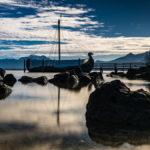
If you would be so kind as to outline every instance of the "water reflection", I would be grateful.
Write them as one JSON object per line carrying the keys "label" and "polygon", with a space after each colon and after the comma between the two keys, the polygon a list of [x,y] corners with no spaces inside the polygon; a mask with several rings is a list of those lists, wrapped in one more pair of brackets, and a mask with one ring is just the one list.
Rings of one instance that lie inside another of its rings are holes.
{"label": "water reflection", "polygon": [[[80,150],[88,149],[86,150],[127,150],[131,149],[136,150],[148,150],[150,146],[136,146],[130,145],[136,143],[135,137],[130,134],[125,135],[134,142],[130,142],[129,140],[123,141],[123,131],[116,131],[112,132],[107,130],[100,131],[101,134],[100,137],[102,140],[97,144],[94,136],[99,133],[93,133],[94,127],[88,125],[89,135],[86,126],[85,114],[86,110],[86,106],[90,93],[94,90],[94,86],[91,84],[87,86],[82,87],[78,92],[74,92],[74,90],[69,90],[65,88],[58,87],[48,83],[45,87],[34,83],[23,85],[19,82],[17,82],[12,89],[14,90],[9,97],[7,97],[5,101],[0,101],[0,150],[16,150],[20,149],[29,150],[47,150],[51,149],[58,150],[60,149],[71,150],[75,149]],[[54,74],[48,74],[44,73],[38,74],[31,73],[29,74],[18,71],[14,71],[13,73],[17,79],[24,75],[35,77],[44,75],[48,77],[48,79],[52,78]],[[125,84],[132,83],[132,89],[144,88],[148,90],[146,86],[150,83],[143,81],[130,81],[124,79]],[[137,141],[145,144],[149,144],[149,136],[139,133]],[[114,138],[114,143],[118,141],[121,145],[117,148],[112,146],[112,140]],[[109,78],[104,76],[105,81],[109,81],[113,79]],[[111,144],[103,143],[107,141],[111,143]],[[125,142],[132,143],[130,144],[123,144]],[[92,139],[91,141],[90,136]]]}
{"label": "water reflection", "polygon": [[146,145],[150,144],[150,130],[142,131],[144,130],[138,130],[138,131],[134,129],[127,129],[127,130],[122,128],[122,129],[113,126],[113,128],[110,123],[107,127],[100,124],[93,122],[95,121],[90,120],[86,120],[87,124],[88,132],[91,139],[97,143],[102,144],[106,146],[116,147],[117,148],[121,147],[124,143],[126,143],[138,146],[142,145]]}
{"label": "water reflection", "polygon": [[58,99],[57,112],[57,125],[60,126],[60,88],[58,88]]}

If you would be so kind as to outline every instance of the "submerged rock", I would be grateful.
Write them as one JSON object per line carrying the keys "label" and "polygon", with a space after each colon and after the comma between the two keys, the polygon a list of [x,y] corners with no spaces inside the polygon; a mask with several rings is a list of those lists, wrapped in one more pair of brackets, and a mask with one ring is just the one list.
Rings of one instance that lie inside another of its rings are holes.
{"label": "submerged rock", "polygon": [[109,77],[115,77],[113,78],[120,77],[126,77],[126,74],[124,72],[120,72],[114,73],[116,72],[111,72],[111,73],[106,75]]}
{"label": "submerged rock", "polygon": [[76,88],[78,86],[79,80],[78,76],[76,75],[70,75],[70,73],[59,73],[61,74],[57,74],[53,77],[55,78],[50,79],[49,82],[61,88],[72,89]]}
{"label": "submerged rock", "polygon": [[18,81],[22,82],[23,84],[27,84],[33,82],[32,79],[32,77],[26,76],[22,76]]}
{"label": "submerged rock", "polygon": [[4,78],[3,82],[6,84],[10,86],[13,86],[16,82],[17,81],[13,74],[7,74]]}
{"label": "submerged rock", "polygon": [[48,80],[46,76],[40,76],[42,77],[33,78],[33,82],[34,82],[41,85],[46,85],[48,82]]}
{"label": "submerged rock", "polygon": [[21,83],[26,84],[34,82],[41,85],[46,85],[48,82],[48,80],[46,76],[42,76],[40,77],[34,78],[27,76],[23,76],[17,81],[23,82]]}
{"label": "submerged rock", "polygon": [[3,83],[0,83],[0,99],[3,99],[7,97],[8,95],[9,97],[9,95],[12,91],[10,87],[7,85]]}
{"label": "submerged rock", "polygon": [[125,84],[118,80],[117,80],[103,84],[100,88],[98,88],[90,95],[89,100],[87,105],[86,118],[87,125],[90,137],[95,141],[102,144],[106,145],[117,146],[122,144],[123,143],[127,142],[133,144],[141,144],[150,143],[150,93],[147,92],[141,89],[136,91],[131,91]]}

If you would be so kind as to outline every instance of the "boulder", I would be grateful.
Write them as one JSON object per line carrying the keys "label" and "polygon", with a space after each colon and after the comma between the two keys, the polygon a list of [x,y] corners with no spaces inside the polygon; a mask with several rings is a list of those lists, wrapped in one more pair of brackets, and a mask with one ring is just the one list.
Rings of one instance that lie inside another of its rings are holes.
{"label": "boulder", "polygon": [[48,82],[48,80],[46,76],[42,76],[40,77],[34,78],[27,76],[23,76],[17,81],[23,82],[21,83],[26,84],[34,82],[41,85],[46,85]]}
{"label": "boulder", "polygon": [[13,74],[7,74],[4,78],[3,82],[6,84],[10,86],[13,86],[16,82],[17,81]]}
{"label": "boulder", "polygon": [[93,72],[89,73],[89,74],[91,78],[91,82],[94,86],[96,88],[100,86],[102,85],[100,84],[102,84],[104,80],[103,76],[101,72]]}
{"label": "boulder", "polygon": [[9,97],[9,95],[12,91],[10,87],[7,85],[3,83],[0,83],[0,99],[5,99],[8,95]]}
{"label": "boulder", "polygon": [[48,82],[48,80],[46,76],[43,76],[35,78],[32,79],[33,81],[34,82],[41,85],[46,85]]}
{"label": "boulder", "polygon": [[78,76],[79,78],[79,82],[85,84],[90,83],[91,79],[91,78],[89,74],[85,74],[83,73]]}
{"label": "boulder", "polygon": [[135,91],[131,91],[125,84],[118,80],[114,80],[114,81],[106,83],[102,85],[98,88],[90,95],[88,103],[86,109],[86,122],[88,129],[89,135],[94,141],[105,145],[118,146],[124,143],[138,144],[143,144],[150,143],[150,94],[142,89]]}
{"label": "boulder", "polygon": [[63,82],[61,83],[67,82],[67,81],[70,76],[70,74],[66,72],[67,73],[61,73],[54,75],[54,78],[50,79],[49,82],[54,83],[58,83]]}
{"label": "boulder", "polygon": [[0,68],[0,75],[3,79],[4,78],[6,71],[4,69]]}
{"label": "boulder", "polygon": [[101,72],[93,72],[89,73],[89,74],[92,80],[95,80],[97,78],[101,78],[99,79],[104,80],[103,76]]}
{"label": "boulder", "polygon": [[26,76],[22,76],[18,81],[22,82],[23,84],[27,84],[33,82],[33,81],[32,77]]}
{"label": "boulder", "polygon": [[3,78],[0,74],[0,82],[3,82]]}
{"label": "boulder", "polygon": [[70,75],[70,73],[59,73],[61,74],[57,74],[53,77],[55,78],[50,79],[49,82],[52,83],[57,86],[61,88],[71,89],[75,89],[73,88],[77,87],[78,83],[79,83],[79,79],[77,75]]}
{"label": "boulder", "polygon": [[124,72],[120,72],[114,73],[116,72],[111,72],[111,73],[106,75],[109,77],[115,77],[113,78],[122,77],[126,77],[126,74]]}
{"label": "boulder", "polygon": [[150,80],[150,72],[144,72],[140,74],[136,74],[135,77],[139,79],[148,80]]}
{"label": "boulder", "polygon": [[137,70],[137,69],[130,68],[130,70],[129,68],[126,75],[128,79],[135,79],[136,78]]}
{"label": "boulder", "polygon": [[114,127],[115,128],[131,129],[137,130],[141,129],[146,130],[150,130],[150,93],[147,92],[141,89],[136,91],[130,91],[130,90],[125,84],[118,80],[117,80],[103,84],[100,88],[98,88],[90,95],[87,107],[86,117],[89,119],[93,120],[97,120],[101,125]]}

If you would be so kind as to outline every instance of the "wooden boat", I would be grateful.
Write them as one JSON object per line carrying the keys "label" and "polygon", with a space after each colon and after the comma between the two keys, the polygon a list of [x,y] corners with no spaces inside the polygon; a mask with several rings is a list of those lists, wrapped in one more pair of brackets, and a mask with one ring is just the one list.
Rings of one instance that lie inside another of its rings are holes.
{"label": "wooden boat", "polygon": [[61,60],[61,53],[60,36],[60,18],[58,21],[58,60],[35,60],[27,59],[26,63],[26,67],[29,72],[64,72],[72,70],[79,68],[84,72],[89,72],[93,69],[94,63],[94,59],[92,57],[93,53],[89,52],[88,54],[88,58],[86,59],[70,60]]}

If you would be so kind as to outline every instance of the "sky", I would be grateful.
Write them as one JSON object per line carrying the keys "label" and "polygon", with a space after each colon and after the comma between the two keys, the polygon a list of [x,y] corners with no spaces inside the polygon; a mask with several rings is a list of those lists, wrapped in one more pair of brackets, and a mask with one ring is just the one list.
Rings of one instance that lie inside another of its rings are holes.
{"label": "sky", "polygon": [[58,19],[61,19],[61,54],[63,59],[67,59],[81,57],[85,57],[89,51],[94,52],[94,58],[98,60],[111,60],[129,53],[142,53],[150,49],[150,8],[150,0],[60,0],[62,1],[56,0],[0,0],[0,58],[18,58],[31,55],[43,55],[57,59],[57,48],[58,50],[57,41],[57,25]]}

